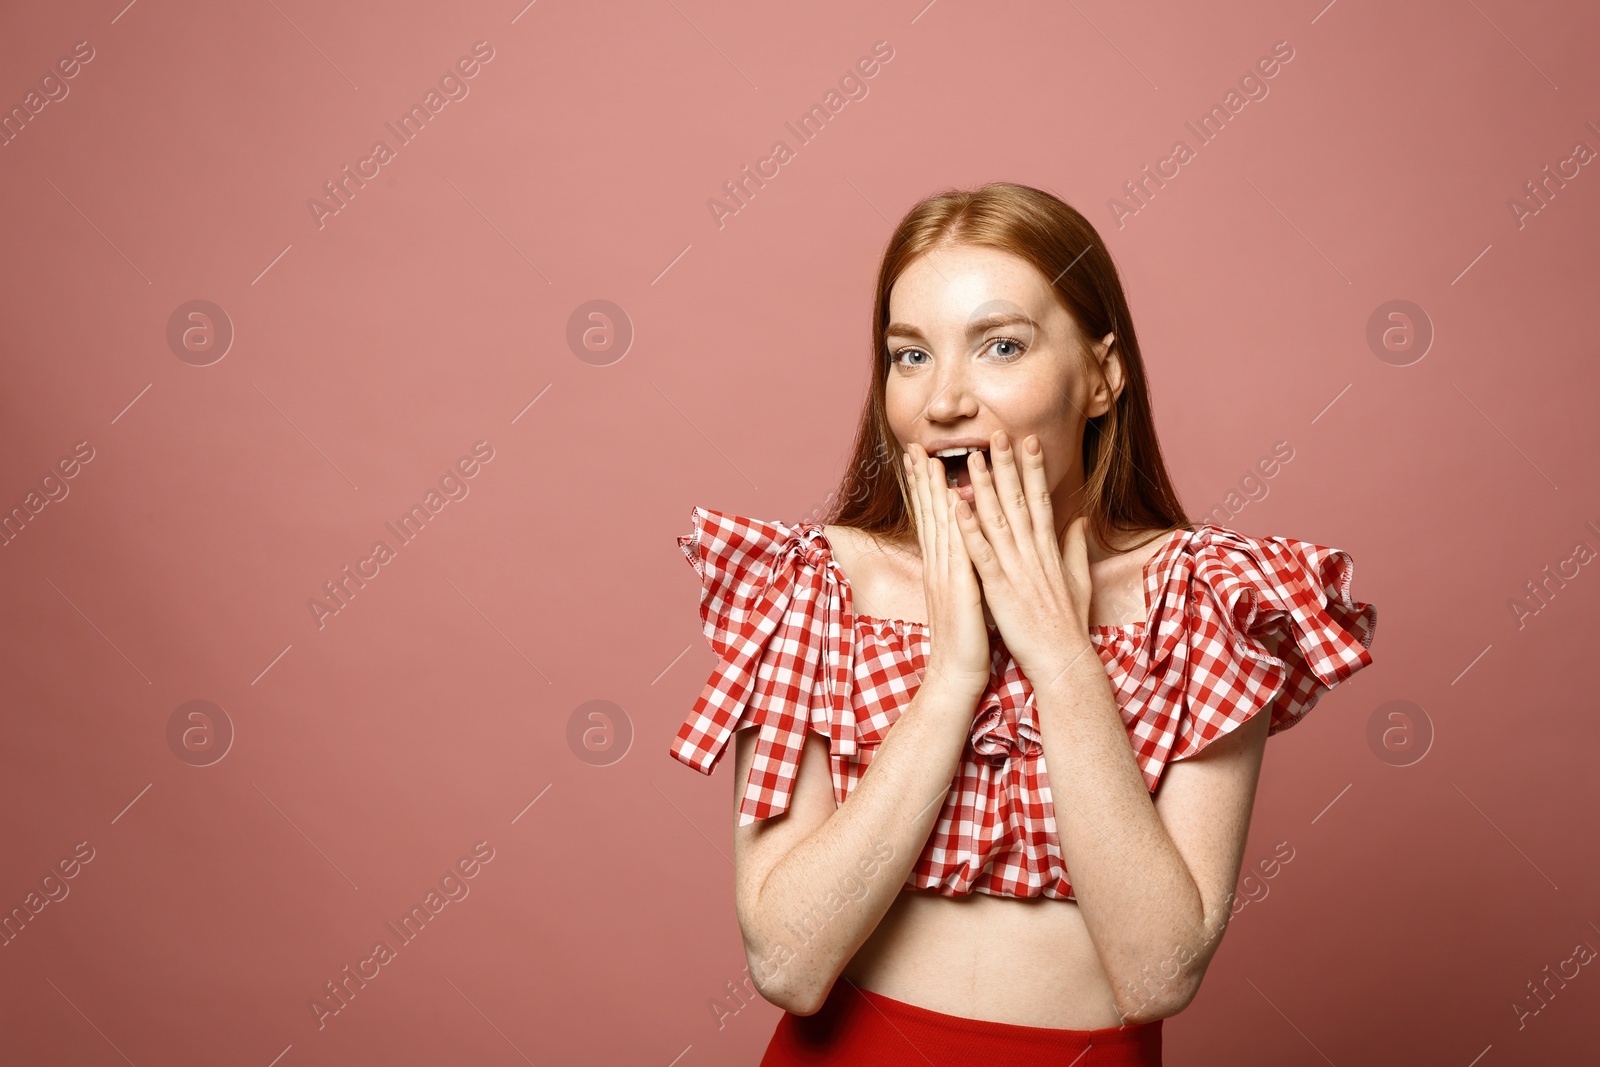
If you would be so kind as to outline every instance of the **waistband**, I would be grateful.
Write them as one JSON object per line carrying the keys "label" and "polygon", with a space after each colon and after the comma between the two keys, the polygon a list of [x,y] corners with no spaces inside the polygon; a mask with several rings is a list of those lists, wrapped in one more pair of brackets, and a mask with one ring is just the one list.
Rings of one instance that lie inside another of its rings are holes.
{"label": "waistband", "polygon": [[877,1067],[900,1062],[932,1063],[935,1067],[971,1064],[973,1055],[1000,1056],[1006,1067],[1161,1067],[1161,1021],[1089,1030],[1062,1029],[1001,1023],[947,1014],[861,989],[843,977],[836,982],[822,1008],[812,1016],[783,1014],[760,1067],[807,1067],[813,1065]]}

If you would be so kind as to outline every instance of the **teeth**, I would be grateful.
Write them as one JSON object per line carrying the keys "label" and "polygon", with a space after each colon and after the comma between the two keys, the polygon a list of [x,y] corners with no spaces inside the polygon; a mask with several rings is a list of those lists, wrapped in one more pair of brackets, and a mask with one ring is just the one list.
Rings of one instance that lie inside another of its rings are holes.
{"label": "teeth", "polygon": [[[965,446],[939,450],[930,454],[935,457],[944,459],[963,458],[973,452],[984,451],[984,448],[976,446]],[[951,488],[957,488],[959,472],[965,468],[965,464],[957,464],[951,463],[946,465],[947,486]]]}

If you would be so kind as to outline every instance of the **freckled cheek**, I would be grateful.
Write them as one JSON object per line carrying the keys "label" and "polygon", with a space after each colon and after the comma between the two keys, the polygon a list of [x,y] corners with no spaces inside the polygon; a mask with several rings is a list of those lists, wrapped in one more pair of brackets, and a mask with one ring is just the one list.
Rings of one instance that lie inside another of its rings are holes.
{"label": "freckled cheek", "polygon": [[1080,442],[1073,430],[1081,421],[1061,380],[1034,383],[1023,389],[1009,390],[1006,397],[994,396],[989,405],[1013,440],[1015,448],[1021,448],[1021,442],[1030,434],[1038,435],[1043,450],[1046,477],[1053,489],[1077,461]]}
{"label": "freckled cheek", "polygon": [[906,394],[890,389],[885,397],[885,410],[891,433],[902,443],[915,435],[910,430],[915,419],[916,409]]}
{"label": "freckled cheek", "polygon": [[1056,391],[1055,383],[1022,384],[986,391],[979,399],[1015,442],[1019,442],[1030,434],[1037,434],[1048,450],[1053,437],[1062,436],[1063,427],[1072,425],[1065,413],[1071,410],[1070,403]]}

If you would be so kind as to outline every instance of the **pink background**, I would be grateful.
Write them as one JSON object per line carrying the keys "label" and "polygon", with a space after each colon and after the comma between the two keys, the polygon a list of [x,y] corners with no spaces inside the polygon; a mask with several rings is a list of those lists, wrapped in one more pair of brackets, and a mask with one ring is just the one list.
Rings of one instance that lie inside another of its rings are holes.
{"label": "pink background", "polygon": [[[1280,440],[1295,457],[1226,520],[1234,529],[1344,548],[1356,559],[1355,595],[1381,609],[1374,663],[1268,748],[1245,868],[1287,841],[1295,853],[1237,917],[1194,1005],[1165,1026],[1170,1064],[1563,1064],[1595,1046],[1600,979],[1586,967],[1520,1028],[1513,1005],[1582,943],[1598,947],[1592,666],[1600,576],[1575,562],[1520,627],[1511,602],[1582,544],[1600,549],[1593,313],[1600,173],[1589,163],[1521,227],[1507,202],[1582,142],[1600,150],[1599,12],[1581,4],[1331,4],[833,4],[776,11],[703,3],[210,4],[112,1],[11,7],[0,18],[0,103],[9,111],[83,39],[94,56],[0,151],[6,256],[0,510],[21,507],[80,441],[93,453],[0,548],[0,594],[7,606],[0,910],[64,889],[0,949],[0,1024],[9,1063],[753,1064],[780,1014],[766,1002],[712,1009],[745,964],[731,902],[732,761],[706,781],[669,758],[666,746],[713,666],[696,614],[698,583],[675,543],[695,505],[791,522],[820,506],[840,475],[864,389],[872,276],[893,219],[937,188],[1009,178],[1055,191],[1099,226],[1125,274],[1173,476],[1193,517],[1222,505]],[[1280,40],[1295,57],[1121,229],[1108,204]],[[307,205],[480,40],[494,50],[456,99],[320,227]],[[307,605],[482,440],[493,453],[419,535],[320,626]],[[482,841],[468,889],[320,1027],[311,1002]],[[1420,306],[1435,336],[1424,358],[1382,358],[1366,341],[1369,317],[1397,298]],[[810,144],[786,130],[880,40],[894,55]],[[233,344],[180,359],[166,338],[173,314],[197,298],[221,307]],[[719,229],[706,204],[781,137],[796,156]],[[609,766],[580,760],[567,723],[601,699],[632,744]],[[568,320],[597,298],[622,308],[632,345],[579,359]],[[1410,765],[1368,736],[1387,701],[1408,701],[1428,754]],[[222,709],[175,742],[168,726],[195,699]],[[82,841],[94,856],[69,880],[45,881]]]}

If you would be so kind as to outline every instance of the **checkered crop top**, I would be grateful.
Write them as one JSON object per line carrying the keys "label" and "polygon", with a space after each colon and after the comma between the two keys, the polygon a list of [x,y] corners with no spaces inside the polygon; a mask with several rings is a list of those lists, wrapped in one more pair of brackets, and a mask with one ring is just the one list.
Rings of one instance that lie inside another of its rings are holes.
{"label": "checkered crop top", "polygon": [[[926,624],[854,614],[850,586],[819,523],[764,521],[696,507],[679,545],[701,580],[699,615],[718,664],[669,748],[672,757],[709,776],[738,729],[758,727],[755,755],[739,809],[740,826],[787,811],[807,730],[823,736],[829,744],[834,800],[842,805],[923,676],[931,641]],[[1346,552],[1292,539],[1249,537],[1211,523],[1178,530],[1144,566],[1145,622],[1091,627],[1091,639],[1111,679],[1136,760],[1153,793],[1168,762],[1192,756],[1264,708],[1270,711],[1269,736],[1296,724],[1326,691],[1370,663],[1377,608],[1350,599],[1353,562]],[[1057,833],[1032,689],[991,625],[992,678],[978,702],[968,744],[927,843],[904,886],[952,896],[971,893],[1074,900]]]}

